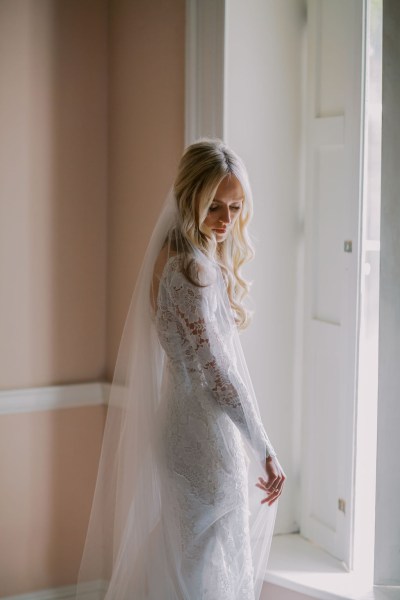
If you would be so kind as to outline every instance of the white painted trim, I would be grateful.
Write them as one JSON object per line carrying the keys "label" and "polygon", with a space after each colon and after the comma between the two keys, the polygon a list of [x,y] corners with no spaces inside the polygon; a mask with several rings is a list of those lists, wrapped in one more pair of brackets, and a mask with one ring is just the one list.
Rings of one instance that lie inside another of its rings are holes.
{"label": "white painted trim", "polygon": [[[306,128],[306,161],[305,186],[306,200],[304,245],[305,249],[304,347],[303,410],[303,441],[301,521],[300,529],[303,534],[345,561],[353,569],[354,494],[354,478],[356,439],[356,409],[359,315],[360,165],[360,136],[362,117],[361,85],[363,46],[363,0],[355,0],[341,5],[317,0],[307,0],[308,26],[308,90]],[[352,240],[353,253],[338,250],[330,260],[338,276],[338,294],[332,316],[338,326],[334,332],[331,316],[315,313],[319,274],[316,259],[318,252],[319,202],[320,196],[328,198],[333,189],[328,181],[334,175],[341,202],[337,220],[332,231],[341,241]],[[331,79],[331,84],[339,86],[341,99],[335,109],[335,116],[325,117],[320,105],[321,93],[324,85],[321,74],[325,35],[334,36],[335,19],[328,21],[324,12],[329,7],[345,18],[348,24],[343,37],[348,57],[341,80]],[[335,364],[336,372],[330,371],[330,383],[337,386],[330,398],[333,423],[336,433],[336,444],[329,446],[325,443],[326,455],[318,453],[322,434],[313,435],[320,425],[316,420],[315,406],[319,406],[322,387],[318,390],[315,354],[328,348],[330,356],[326,354],[321,364],[329,370],[329,364]],[[322,503],[321,496],[315,493],[316,477],[320,477],[322,468],[330,477],[329,509]],[[319,188],[322,171],[318,156],[325,156],[323,191]],[[339,510],[339,499],[345,501],[346,511]],[[327,464],[321,464],[321,456],[327,456]]]}
{"label": "white painted trim", "polygon": [[[1,597],[1,600],[75,600],[76,590],[76,586],[73,585],[46,589],[20,595]],[[105,588],[105,583],[99,580],[97,581],[90,582],[83,584],[79,584],[79,589],[80,597],[85,597],[85,600],[99,600],[103,597],[102,593]]]}
{"label": "white painted trim", "polygon": [[204,136],[224,138],[224,101],[225,79],[225,12],[226,0],[186,0],[186,16],[185,89],[185,145],[188,145],[200,137]]}
{"label": "white painted trim", "polygon": [[325,600],[400,600],[400,587],[390,586],[369,586],[367,578],[361,573],[349,572],[342,563],[315,544],[297,534],[273,535],[265,582],[273,584],[314,598]]}
{"label": "white painted trim", "polygon": [[0,415],[52,410],[87,406],[102,405],[107,404],[109,394],[110,384],[101,382],[91,382],[93,383],[71,384],[55,386],[15,389],[0,391]]}

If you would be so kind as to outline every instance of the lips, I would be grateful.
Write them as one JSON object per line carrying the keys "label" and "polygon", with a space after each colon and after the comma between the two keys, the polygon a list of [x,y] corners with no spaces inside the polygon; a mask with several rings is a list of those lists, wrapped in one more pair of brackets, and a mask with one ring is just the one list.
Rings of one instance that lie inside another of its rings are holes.
{"label": "lips", "polygon": [[220,233],[224,233],[228,230],[224,229],[215,228],[214,231],[216,231]]}

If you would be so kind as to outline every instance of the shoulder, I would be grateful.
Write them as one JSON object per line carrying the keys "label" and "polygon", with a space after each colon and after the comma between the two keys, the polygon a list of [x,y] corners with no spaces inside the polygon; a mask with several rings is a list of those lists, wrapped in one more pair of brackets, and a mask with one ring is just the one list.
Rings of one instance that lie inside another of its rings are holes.
{"label": "shoulder", "polygon": [[154,264],[153,275],[154,279],[158,282],[162,281],[163,285],[178,284],[187,288],[200,291],[216,282],[217,277],[216,264],[201,252],[186,254],[172,251],[166,244],[159,253]]}
{"label": "shoulder", "polygon": [[173,261],[164,280],[166,291],[166,297],[169,298],[169,302],[181,316],[185,316],[191,323],[199,318],[204,319],[211,318],[216,306],[217,299],[216,288],[211,279],[209,271],[202,261],[193,260],[189,265],[189,277],[184,267],[183,261]]}
{"label": "shoulder", "polygon": [[189,288],[201,294],[202,290],[206,290],[212,288],[212,284],[216,282],[216,275],[215,270],[208,259],[207,260],[191,255],[187,256],[181,255],[177,255],[175,260],[170,261],[170,267],[168,270],[168,279],[174,283],[178,283],[184,287]]}

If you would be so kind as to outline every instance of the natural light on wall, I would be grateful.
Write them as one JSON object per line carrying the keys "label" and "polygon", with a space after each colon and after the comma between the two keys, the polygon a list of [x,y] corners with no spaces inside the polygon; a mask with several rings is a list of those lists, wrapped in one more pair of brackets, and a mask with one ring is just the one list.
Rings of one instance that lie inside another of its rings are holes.
{"label": "natural light on wall", "polygon": [[363,178],[362,187],[361,274],[361,296],[359,332],[359,361],[358,384],[356,476],[356,490],[354,524],[354,568],[365,576],[370,576],[372,584],[373,574],[375,514],[376,437],[377,433],[379,303],[380,226],[381,150],[382,84],[382,0],[370,0],[367,5],[365,69],[365,97]]}
{"label": "natural light on wall", "polygon": [[[303,592],[338,594],[370,589],[373,579],[377,418],[379,279],[382,0],[304,0],[244,3],[239,0],[210,3],[193,0],[188,21],[187,86],[188,142],[198,135],[221,135],[241,154],[249,168],[257,216],[251,227],[258,251],[246,274],[254,283],[252,295],[256,326],[243,335],[243,343],[265,423],[278,443],[287,475],[286,488],[280,503],[267,580]],[[221,88],[212,82],[224,80]]]}

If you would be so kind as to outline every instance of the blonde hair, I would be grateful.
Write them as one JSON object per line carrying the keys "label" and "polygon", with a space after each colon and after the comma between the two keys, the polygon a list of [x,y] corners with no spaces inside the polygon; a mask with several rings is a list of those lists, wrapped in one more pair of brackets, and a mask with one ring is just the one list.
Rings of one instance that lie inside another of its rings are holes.
{"label": "blonde hair", "polygon": [[[228,295],[238,329],[245,329],[249,324],[252,314],[242,303],[248,293],[251,284],[242,277],[240,270],[243,265],[254,257],[254,249],[247,230],[247,226],[253,214],[252,195],[246,168],[239,156],[220,139],[201,138],[186,148],[178,167],[178,171],[174,184],[174,191],[180,217],[179,232],[184,258],[184,274],[194,283],[190,270],[190,248],[197,248],[217,261],[220,266],[226,285]],[[240,182],[244,197],[241,210],[230,234],[224,241],[218,243],[214,236],[207,235],[207,229],[203,224],[218,187],[224,178],[233,174]]]}

